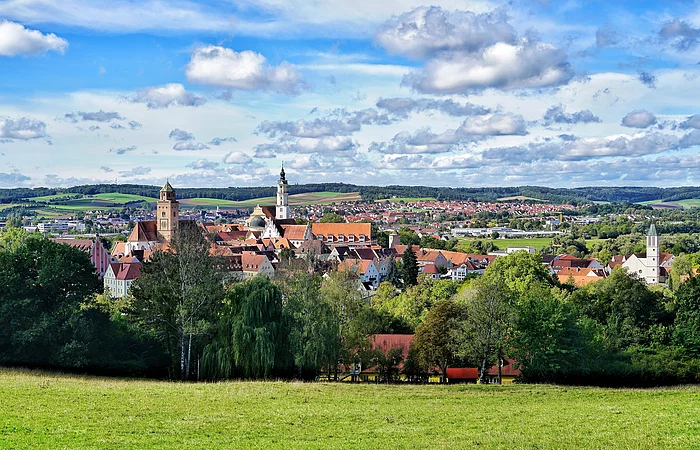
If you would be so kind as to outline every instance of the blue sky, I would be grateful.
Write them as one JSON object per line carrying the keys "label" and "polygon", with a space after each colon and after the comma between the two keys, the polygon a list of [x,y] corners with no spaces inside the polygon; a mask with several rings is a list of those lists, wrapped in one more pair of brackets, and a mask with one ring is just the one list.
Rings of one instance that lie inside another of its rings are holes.
{"label": "blue sky", "polygon": [[167,178],[180,187],[272,185],[283,161],[293,183],[329,181],[363,184],[413,184],[451,186],[542,185],[546,186],[637,185],[700,185],[700,4],[692,2],[574,1],[488,2],[449,0],[384,1],[220,0],[215,1],[89,0],[0,0],[0,187],[55,186],[107,182],[161,184]]}

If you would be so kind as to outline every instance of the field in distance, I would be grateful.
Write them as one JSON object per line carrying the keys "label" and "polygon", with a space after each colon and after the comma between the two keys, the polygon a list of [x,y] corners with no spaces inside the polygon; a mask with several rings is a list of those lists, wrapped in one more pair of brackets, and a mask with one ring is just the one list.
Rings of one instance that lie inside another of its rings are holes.
{"label": "field in distance", "polygon": [[140,448],[200,448],[219,449],[242,448],[287,449],[346,448],[351,442],[353,448],[540,448],[590,449],[595,448],[697,448],[700,444],[700,420],[699,387],[691,386],[653,389],[611,389],[538,385],[483,386],[471,385],[398,385],[267,382],[181,383],[58,375],[49,373],[0,369],[0,448],[90,448],[111,449]]}
{"label": "field in distance", "polygon": [[47,196],[30,198],[29,200],[36,203],[39,202],[46,203],[50,206],[60,210],[87,210],[115,208],[120,208],[129,203],[140,202],[154,203],[159,199],[132,194],[112,193],[104,193],[92,195],[86,195],[76,199],[76,194],[59,194]]}
{"label": "field in distance", "polygon": [[688,209],[698,207],[700,207],[700,199],[687,199],[675,201],[668,202],[664,202],[661,200],[655,200],[643,202],[641,204],[650,206],[655,209]]}
{"label": "field in distance", "polygon": [[544,200],[531,197],[523,196],[512,196],[510,197],[502,197],[497,199],[497,201],[528,201],[545,202],[549,202],[546,200]]}
{"label": "field in distance", "polygon": [[[296,206],[320,205],[350,201],[358,201],[362,199],[358,192],[348,193],[326,192],[311,192],[309,193],[289,195],[289,205]],[[214,207],[218,206],[221,208],[251,208],[257,205],[266,206],[272,206],[276,204],[276,197],[266,197],[240,201],[235,201],[207,198],[198,198],[180,199],[179,202],[184,207]]]}

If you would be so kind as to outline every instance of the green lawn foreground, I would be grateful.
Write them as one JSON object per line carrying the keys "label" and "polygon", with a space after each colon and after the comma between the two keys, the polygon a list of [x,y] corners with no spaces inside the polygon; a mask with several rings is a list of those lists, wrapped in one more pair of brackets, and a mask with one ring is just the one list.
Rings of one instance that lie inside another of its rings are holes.
{"label": "green lawn foreground", "polygon": [[417,448],[563,448],[600,449],[700,448],[700,386],[641,390],[560,387],[541,385],[486,386],[414,386],[272,382],[181,383],[75,376],[6,369],[0,369],[0,448],[21,449],[111,449],[181,448],[185,449],[278,448],[288,449],[345,448],[372,449]]}

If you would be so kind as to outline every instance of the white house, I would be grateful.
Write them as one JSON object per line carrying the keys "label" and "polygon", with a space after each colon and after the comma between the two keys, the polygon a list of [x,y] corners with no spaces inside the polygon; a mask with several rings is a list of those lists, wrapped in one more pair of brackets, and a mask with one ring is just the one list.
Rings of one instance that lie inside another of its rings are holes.
{"label": "white house", "polygon": [[104,287],[109,289],[109,292],[112,297],[117,298],[123,297],[128,295],[131,286],[136,279],[140,277],[140,263],[137,259],[132,262],[116,263],[110,264],[105,273],[103,280]]}

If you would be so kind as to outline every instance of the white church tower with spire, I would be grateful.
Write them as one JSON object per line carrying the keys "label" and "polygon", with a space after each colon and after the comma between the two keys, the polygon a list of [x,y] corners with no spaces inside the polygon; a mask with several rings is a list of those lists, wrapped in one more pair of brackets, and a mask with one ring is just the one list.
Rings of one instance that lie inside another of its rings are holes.
{"label": "white church tower with spire", "polygon": [[280,174],[280,178],[278,182],[277,192],[276,215],[276,219],[281,220],[290,219],[290,214],[288,202],[288,183],[285,177],[285,172],[282,164],[282,168]]}

